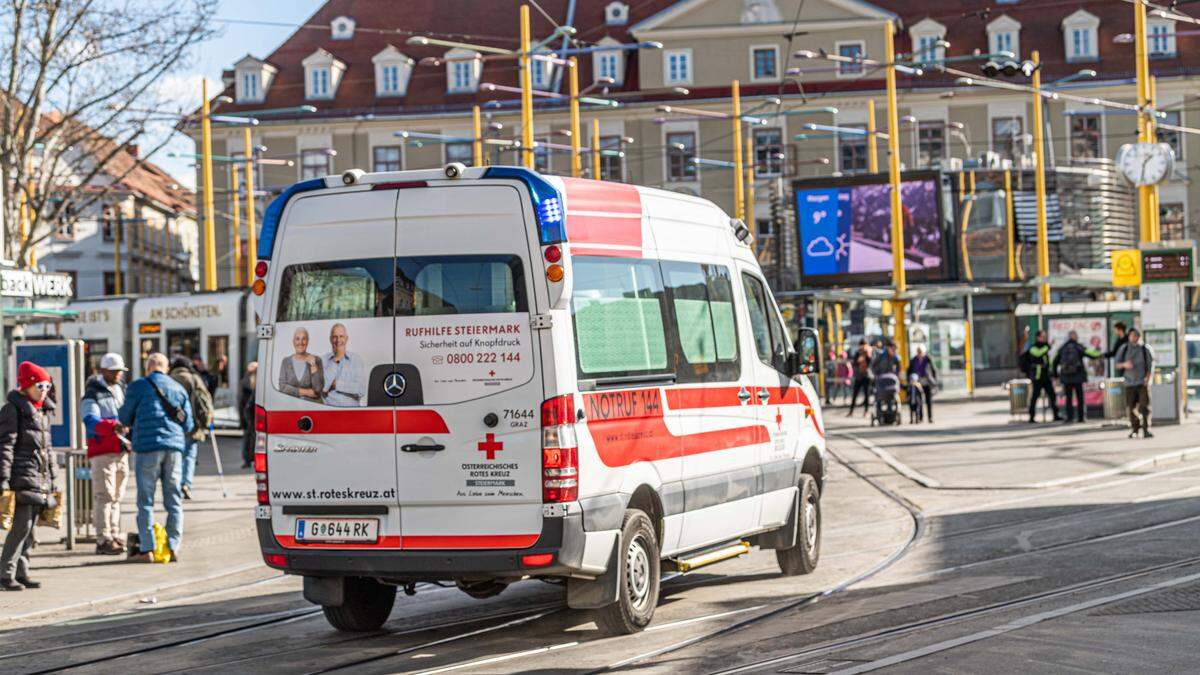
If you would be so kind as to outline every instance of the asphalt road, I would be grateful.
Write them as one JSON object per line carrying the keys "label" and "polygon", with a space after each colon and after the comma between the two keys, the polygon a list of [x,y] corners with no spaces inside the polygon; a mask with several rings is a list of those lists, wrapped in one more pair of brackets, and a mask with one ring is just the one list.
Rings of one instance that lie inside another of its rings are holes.
{"label": "asphalt road", "polygon": [[[636,636],[600,636],[587,613],[564,609],[561,588],[536,581],[517,583],[496,598],[476,602],[455,589],[421,585],[414,597],[401,596],[383,632],[357,636],[336,633],[300,595],[298,580],[266,569],[202,580],[158,594],[156,605],[8,628],[0,634],[0,672],[14,673],[317,672],[741,672],[935,672],[1194,671],[1200,601],[1200,462],[1185,454],[1196,427],[1161,428],[1152,446],[1129,443],[1119,428],[1008,425],[1001,402],[941,404],[936,425],[878,429],[830,410],[826,418],[836,459],[823,498],[823,548],[819,569],[809,577],[781,577],[772,553],[761,551],[668,580],[650,630]],[[239,491],[247,476],[230,476]]]}

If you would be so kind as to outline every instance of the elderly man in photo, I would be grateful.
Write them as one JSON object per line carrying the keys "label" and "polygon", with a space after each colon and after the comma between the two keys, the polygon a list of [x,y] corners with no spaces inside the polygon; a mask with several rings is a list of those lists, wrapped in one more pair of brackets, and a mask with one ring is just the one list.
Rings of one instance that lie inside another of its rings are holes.
{"label": "elderly man in photo", "polygon": [[326,386],[322,392],[325,404],[342,407],[354,407],[366,405],[366,381],[364,365],[360,357],[352,352],[347,351],[348,335],[346,327],[340,323],[332,325],[330,336],[331,351],[322,356],[324,375]]}

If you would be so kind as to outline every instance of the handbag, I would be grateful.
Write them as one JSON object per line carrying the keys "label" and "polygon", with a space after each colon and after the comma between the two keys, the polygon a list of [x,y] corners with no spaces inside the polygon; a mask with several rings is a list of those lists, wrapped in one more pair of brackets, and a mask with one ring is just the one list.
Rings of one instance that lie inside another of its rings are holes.
{"label": "handbag", "polygon": [[9,530],[11,529],[15,512],[16,498],[15,491],[7,490],[0,493],[0,529]]}
{"label": "handbag", "polygon": [[59,490],[52,493],[52,499],[48,500],[49,504],[40,511],[37,521],[37,525],[57,529],[61,528],[62,524],[64,509],[62,494]]}

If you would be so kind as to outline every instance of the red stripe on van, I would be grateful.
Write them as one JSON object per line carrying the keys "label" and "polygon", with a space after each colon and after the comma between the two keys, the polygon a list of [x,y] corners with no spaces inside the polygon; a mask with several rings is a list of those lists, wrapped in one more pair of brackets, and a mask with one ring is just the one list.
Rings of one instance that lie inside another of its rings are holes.
{"label": "red stripe on van", "polygon": [[280,546],[290,549],[401,549],[401,537],[394,535],[381,536],[376,543],[351,542],[341,543],[310,543],[296,542],[294,535],[282,535],[276,534],[275,539]]}
{"label": "red stripe on van", "polygon": [[608,244],[629,246],[640,250],[643,245],[640,192],[633,185],[578,179],[564,178],[566,219],[568,241],[575,243]]}
{"label": "red stripe on van", "polygon": [[521,549],[531,547],[539,538],[540,534],[522,534],[518,535],[407,535],[402,537],[402,549],[444,549],[448,550],[481,549]]}
{"label": "red stripe on van", "polygon": [[[737,396],[741,387],[704,387],[666,390],[668,404],[671,410],[689,410],[738,406],[742,405]],[[801,386],[795,385],[786,388],[774,387],[768,388],[770,395],[767,405],[800,405],[810,409],[812,404]],[[824,433],[814,414],[810,418],[818,434],[824,437]],[[758,403],[756,394],[747,405]]]}
{"label": "red stripe on van", "polygon": [[297,424],[301,418],[307,417],[312,420],[311,434],[391,434],[395,433],[426,434],[449,433],[445,420],[434,410],[345,409],[267,411],[267,427],[269,433],[294,433],[299,431]]}

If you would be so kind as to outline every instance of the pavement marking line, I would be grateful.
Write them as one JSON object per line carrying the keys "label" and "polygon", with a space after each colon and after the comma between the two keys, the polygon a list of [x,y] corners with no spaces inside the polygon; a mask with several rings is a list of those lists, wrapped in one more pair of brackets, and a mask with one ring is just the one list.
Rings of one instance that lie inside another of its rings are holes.
{"label": "pavement marking line", "polygon": [[944,485],[939,481],[926,475],[902,462],[889,452],[872,442],[850,433],[838,432],[837,435],[851,439],[874,454],[900,474],[924,487],[932,489],[941,489]]}
{"label": "pavement marking line", "polygon": [[492,664],[533,655],[545,653],[579,645],[579,642],[570,642],[544,647],[478,660],[420,672],[415,675],[434,675],[438,673],[448,672],[465,668]]}
{"label": "pavement marking line", "polygon": [[1129,598],[1172,587],[1200,579],[1200,574],[1191,574],[1131,590],[1082,602],[1072,605],[1018,618],[1000,626],[970,634],[849,668],[835,671],[838,675],[850,675],[867,672],[912,661],[927,656],[991,638],[1057,618]]}
{"label": "pavement marking line", "polygon": [[644,629],[647,632],[662,630],[666,630],[692,624],[711,620],[758,610],[769,606],[765,604],[760,604],[749,607],[686,619],[648,627]]}

